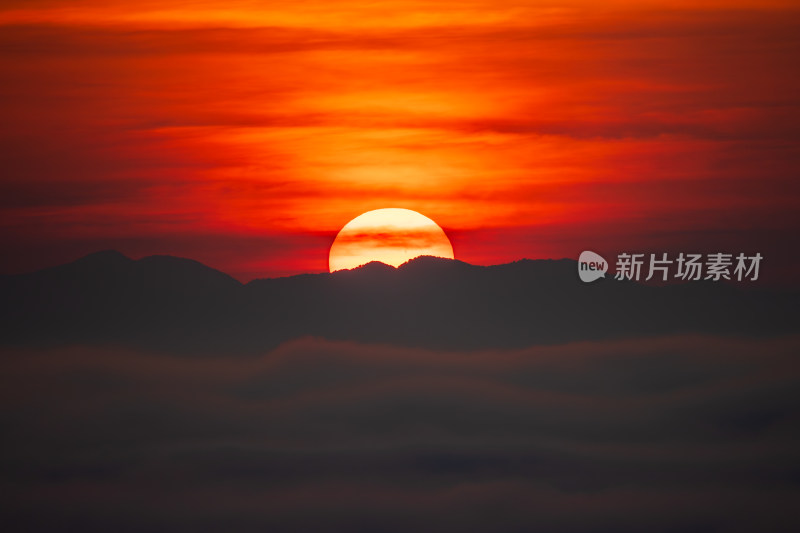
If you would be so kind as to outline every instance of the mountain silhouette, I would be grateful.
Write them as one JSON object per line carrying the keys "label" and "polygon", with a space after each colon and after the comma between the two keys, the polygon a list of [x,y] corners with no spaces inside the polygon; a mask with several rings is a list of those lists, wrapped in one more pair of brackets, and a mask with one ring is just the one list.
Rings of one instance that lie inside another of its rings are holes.
{"label": "mountain silhouette", "polygon": [[107,344],[201,355],[206,352],[257,353],[297,337],[313,336],[331,339],[451,349],[507,348],[541,344],[686,333],[755,336],[793,333],[797,323],[796,293],[705,281],[657,287],[607,278],[588,284],[579,281],[575,260],[522,260],[507,264],[484,267],[448,259],[420,257],[395,268],[375,262],[348,271],[256,280],[243,284],[228,275],[191,260],[168,256],[154,256],[133,260],[116,251],[101,251],[65,265],[26,274],[0,277],[0,345]]}

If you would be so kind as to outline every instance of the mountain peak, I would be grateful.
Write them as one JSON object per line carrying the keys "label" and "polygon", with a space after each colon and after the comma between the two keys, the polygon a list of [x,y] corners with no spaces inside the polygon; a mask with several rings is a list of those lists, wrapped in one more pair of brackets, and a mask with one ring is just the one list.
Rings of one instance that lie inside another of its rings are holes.
{"label": "mountain peak", "polygon": [[369,262],[351,269],[346,270],[352,272],[354,271],[367,272],[385,272],[394,271],[395,267],[392,266],[377,260],[374,260]]}
{"label": "mountain peak", "polygon": [[475,266],[459,260],[428,255],[424,255],[409,260],[399,266],[397,270],[410,271],[414,272],[423,270],[427,271],[454,268],[474,267]]}
{"label": "mountain peak", "polygon": [[56,275],[60,273],[83,272],[89,275],[95,275],[99,273],[124,270],[134,263],[134,260],[115,250],[104,250],[89,254],[69,263],[44,269],[42,272],[49,272]]}

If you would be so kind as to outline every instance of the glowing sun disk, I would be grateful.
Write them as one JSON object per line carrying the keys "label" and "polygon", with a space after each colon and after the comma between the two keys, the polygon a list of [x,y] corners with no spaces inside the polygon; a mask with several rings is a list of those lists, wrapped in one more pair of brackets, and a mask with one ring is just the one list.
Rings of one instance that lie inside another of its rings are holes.
{"label": "glowing sun disk", "polygon": [[351,269],[373,261],[378,261],[396,267],[409,260],[424,255],[454,259],[452,246],[444,231],[432,220],[412,210],[396,208],[386,208],[366,212],[347,223],[340,231],[331,247],[329,257],[329,268],[331,272],[346,269]]}

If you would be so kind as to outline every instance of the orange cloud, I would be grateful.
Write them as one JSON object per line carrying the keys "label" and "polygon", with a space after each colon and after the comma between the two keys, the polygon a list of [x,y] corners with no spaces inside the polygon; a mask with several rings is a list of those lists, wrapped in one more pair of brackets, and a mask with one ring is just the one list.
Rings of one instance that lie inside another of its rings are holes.
{"label": "orange cloud", "polygon": [[[174,242],[176,250],[194,249],[205,260],[247,279],[259,268],[261,275],[324,270],[327,248],[345,222],[367,210],[403,206],[433,218],[452,235],[458,258],[486,264],[526,257],[563,256],[602,240],[620,248],[660,240],[673,247],[686,242],[687,235],[752,235],[741,246],[763,243],[778,221],[790,218],[797,200],[800,77],[794,65],[800,50],[796,37],[800,14],[789,2],[703,2],[614,2],[601,9],[586,0],[533,7],[527,2],[308,2],[256,9],[248,2],[67,2],[8,3],[2,8],[0,110],[6,120],[0,131],[4,167],[0,219],[6,249],[15,250],[4,271],[69,259],[66,249],[90,252],[101,242]],[[297,242],[296,254],[286,258],[285,247],[255,249],[233,261],[196,245],[203,235]],[[718,239],[698,243],[713,248]]]}

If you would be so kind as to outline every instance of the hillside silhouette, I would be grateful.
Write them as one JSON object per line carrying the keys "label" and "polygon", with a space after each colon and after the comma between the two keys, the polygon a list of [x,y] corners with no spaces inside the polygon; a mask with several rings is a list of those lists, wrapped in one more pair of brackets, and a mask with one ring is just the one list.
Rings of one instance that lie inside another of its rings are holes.
{"label": "hillside silhouette", "polygon": [[255,280],[246,284],[195,261],[165,255],[133,260],[116,251],[97,252],[71,263],[33,273],[0,277],[0,344],[9,345],[107,344],[185,353],[224,352],[254,354],[291,339],[310,336],[338,340],[451,349],[510,348],[541,344],[686,333],[756,336],[792,333],[797,323],[796,294],[713,282],[698,282],[658,287],[607,278],[587,285],[578,279],[575,260],[527,260],[487,267],[423,256],[396,268],[375,262],[350,271]]}

